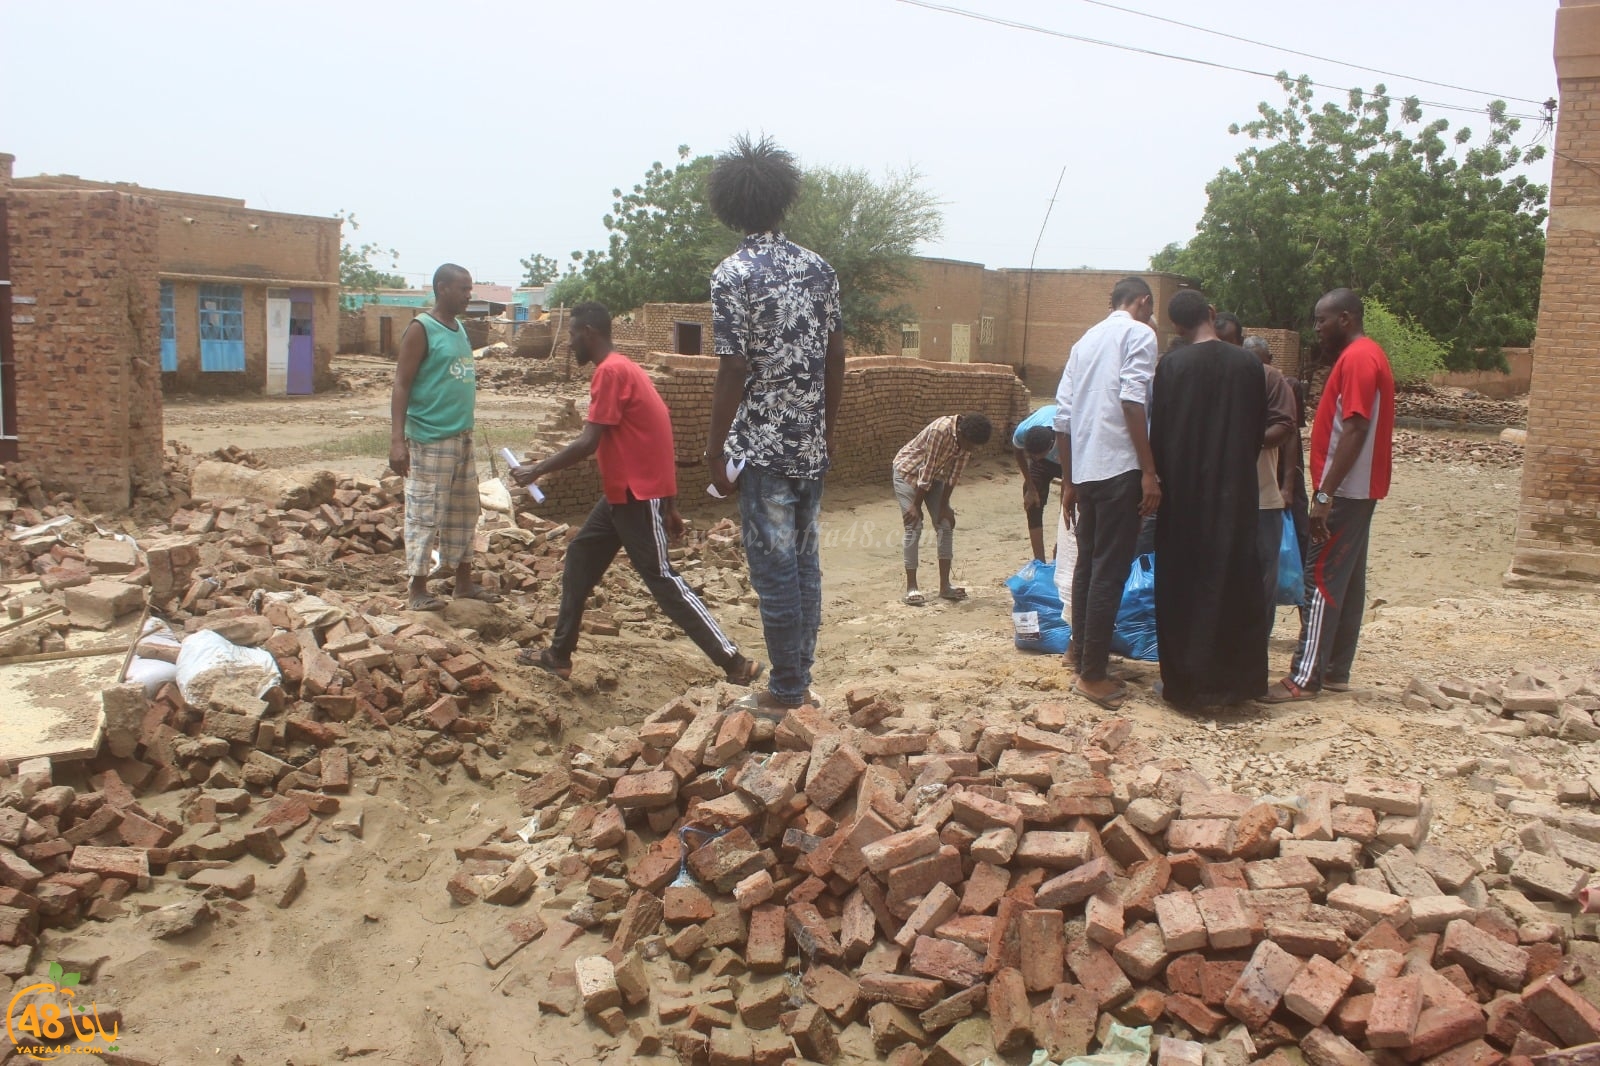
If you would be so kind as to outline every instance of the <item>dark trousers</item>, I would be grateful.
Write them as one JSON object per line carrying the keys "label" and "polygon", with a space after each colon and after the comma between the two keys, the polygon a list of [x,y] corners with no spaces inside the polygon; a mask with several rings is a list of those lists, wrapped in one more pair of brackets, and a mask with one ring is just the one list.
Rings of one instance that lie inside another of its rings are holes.
{"label": "dark trousers", "polygon": [[1142,496],[1142,473],[1134,469],[1106,480],[1076,485],[1077,497],[1076,529],[1078,553],[1073,579],[1070,651],[1081,679],[1098,682],[1106,678],[1112,634],[1138,541],[1141,523],[1138,511]]}
{"label": "dark trousers", "polygon": [[1047,506],[1052,482],[1059,479],[1063,476],[1062,466],[1046,458],[1029,459],[1028,480],[1037,493],[1039,502],[1036,506],[1024,507],[1028,529],[1043,529],[1043,516]]}
{"label": "dark trousers", "polygon": [[1364,610],[1366,568],[1371,525],[1376,501],[1334,498],[1328,519],[1329,539],[1311,544],[1306,564],[1307,607],[1302,610],[1301,634],[1289,677],[1299,687],[1318,692],[1326,681],[1348,683],[1356,652]]}
{"label": "dark trousers", "polygon": [[1259,510],[1257,546],[1266,598],[1266,634],[1269,639],[1275,626],[1277,607],[1276,602],[1280,553],[1284,528],[1284,508]]}
{"label": "dark trousers", "polygon": [[568,660],[577,644],[586,601],[622,548],[626,550],[631,561],[665,614],[685,632],[717,666],[726,669],[737,654],[737,648],[721,630],[701,600],[686,585],[670,564],[662,500],[634,500],[615,506],[603,498],[594,507],[577,536],[567,545],[561,603],[551,650],[557,656]]}

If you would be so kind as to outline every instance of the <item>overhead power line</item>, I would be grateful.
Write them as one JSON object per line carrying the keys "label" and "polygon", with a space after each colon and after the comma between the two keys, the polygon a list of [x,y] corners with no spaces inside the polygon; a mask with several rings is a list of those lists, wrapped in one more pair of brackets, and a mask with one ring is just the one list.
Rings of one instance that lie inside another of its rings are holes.
{"label": "overhead power line", "polygon": [[1507,94],[1495,93],[1362,65],[1268,43],[1116,4],[1101,0],[1081,0],[1082,3],[1141,17],[1249,45],[1401,80],[1493,98],[1522,102],[1543,108],[1545,101]]}
{"label": "overhead power line", "polygon": [[[1278,74],[1205,59],[1085,36],[924,0],[897,0],[897,2],[945,14],[949,14],[995,25],[1122,51],[1259,77],[1277,82]],[[1484,108],[1419,99],[1418,103],[1434,108],[1481,115],[1485,112]],[[1397,99],[1393,94],[1375,94],[1368,91],[1328,85],[1307,79],[1315,87],[1344,93],[1361,92],[1378,99],[1389,101]],[[1506,117],[1536,122],[1543,120],[1545,116],[1508,112]]]}

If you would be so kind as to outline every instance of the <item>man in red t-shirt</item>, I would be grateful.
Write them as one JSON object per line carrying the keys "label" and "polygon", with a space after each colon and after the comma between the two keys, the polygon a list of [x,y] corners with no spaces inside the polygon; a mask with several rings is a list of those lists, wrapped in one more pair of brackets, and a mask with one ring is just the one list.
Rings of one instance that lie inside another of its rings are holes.
{"label": "man in red t-shirt", "polygon": [[762,674],[763,666],[744,657],[669,563],[668,542],[681,538],[685,526],[676,506],[675,450],[669,412],[645,370],[612,347],[610,314],[602,304],[587,301],[573,309],[569,342],[578,365],[593,363],[586,427],[573,442],[541,462],[512,468],[512,478],[523,486],[596,455],[605,493],[567,549],[558,622],[548,649],[523,648],[517,659],[568,680],[586,601],[620,550],[624,549],[661,608],[722,669],[731,683],[749,686]]}
{"label": "man in red t-shirt", "polygon": [[1289,675],[1269,690],[1264,702],[1276,703],[1313,699],[1320,690],[1348,691],[1364,610],[1367,551],[1375,503],[1386,496],[1390,486],[1394,416],[1394,383],[1391,367],[1381,347],[1363,334],[1363,309],[1359,298],[1348,288],[1329,291],[1316,305],[1314,323],[1325,352],[1336,359],[1321,396],[1313,427],[1311,445],[1312,505],[1309,512],[1311,545],[1306,562],[1307,605],[1302,611],[1301,635]]}

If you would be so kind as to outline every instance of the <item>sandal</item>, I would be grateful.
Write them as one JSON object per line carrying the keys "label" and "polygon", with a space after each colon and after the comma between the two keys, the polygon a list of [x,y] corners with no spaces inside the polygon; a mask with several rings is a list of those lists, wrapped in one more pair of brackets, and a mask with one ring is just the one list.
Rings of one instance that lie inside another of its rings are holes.
{"label": "sandal", "polygon": [[1316,692],[1301,687],[1288,678],[1284,678],[1270,689],[1258,701],[1264,704],[1279,704],[1314,700],[1317,696]]}
{"label": "sandal", "polygon": [[569,681],[573,668],[569,659],[564,665],[548,647],[540,649],[522,648],[514,659],[520,665],[536,667],[545,671],[564,681]]}
{"label": "sandal", "polygon": [[911,590],[906,593],[902,600],[902,603],[913,606],[922,606],[926,605],[926,598],[923,593],[917,590]]}
{"label": "sandal", "polygon": [[468,592],[457,594],[452,589],[452,597],[456,599],[473,600],[490,604],[498,604],[504,602],[504,597],[499,593],[474,585]]}
{"label": "sandal", "polygon": [[1323,689],[1331,692],[1340,693],[1350,692],[1351,688],[1351,684],[1347,681],[1324,681],[1323,685]]}
{"label": "sandal", "polygon": [[1116,711],[1120,709],[1128,697],[1127,687],[1123,685],[1119,686],[1117,690],[1104,696],[1097,696],[1085,690],[1080,685],[1074,684],[1072,692],[1109,711]]}
{"label": "sandal", "polygon": [[952,587],[939,593],[940,598],[948,601],[957,602],[965,601],[968,597],[968,593],[964,587]]}
{"label": "sandal", "polygon": [[407,609],[412,611],[425,612],[436,612],[444,610],[448,604],[443,598],[429,594],[418,597],[409,597]]}
{"label": "sandal", "polygon": [[761,662],[747,659],[743,659],[737,670],[731,668],[725,672],[726,679],[731,684],[743,687],[751,687],[762,674],[765,668]]}

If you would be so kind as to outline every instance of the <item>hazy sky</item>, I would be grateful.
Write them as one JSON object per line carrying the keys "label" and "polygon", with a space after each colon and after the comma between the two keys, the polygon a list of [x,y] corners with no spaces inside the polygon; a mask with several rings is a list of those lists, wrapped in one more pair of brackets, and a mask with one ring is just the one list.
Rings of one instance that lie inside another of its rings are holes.
{"label": "hazy sky", "polygon": [[[90,0],[70,5],[0,0],[0,149],[17,155],[17,174],[57,173],[244,198],[251,206],[308,214],[355,211],[361,239],[400,249],[400,269],[419,281],[446,259],[463,263],[482,281],[516,284],[521,256],[603,246],[612,188],[632,186],[653,160],[673,161],[678,144],[714,153],[740,130],[769,132],[807,164],[918,169],[945,206],[945,238],[924,253],[1009,267],[1027,266],[1058,174],[1067,172],[1037,256],[1039,267],[1141,268],[1162,245],[1189,237],[1205,203],[1204,184],[1247,143],[1226,130],[1281,94],[1267,79],[1105,48],[884,0],[684,0],[508,3],[333,0],[217,3]],[[1551,57],[1555,0],[1208,0],[1115,0],[1121,5],[1279,46],[1506,97],[1515,112],[1556,93]],[[953,0],[953,6],[1039,27],[1270,72],[1285,68],[1333,87],[1386,83],[1391,93],[1477,108],[1491,98],[1305,59],[1073,0]],[[1482,115],[1428,111],[1482,131]],[[1547,183],[1548,159],[1531,172]]]}

